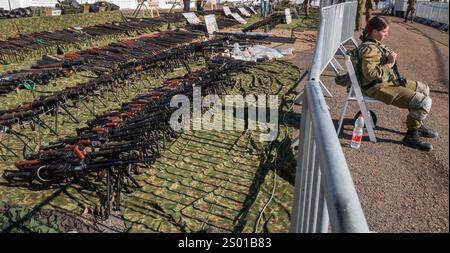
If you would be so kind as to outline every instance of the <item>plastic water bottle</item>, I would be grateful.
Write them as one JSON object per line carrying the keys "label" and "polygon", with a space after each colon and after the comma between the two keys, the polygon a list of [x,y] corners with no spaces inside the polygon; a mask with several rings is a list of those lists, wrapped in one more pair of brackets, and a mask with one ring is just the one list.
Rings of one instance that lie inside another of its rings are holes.
{"label": "plastic water bottle", "polygon": [[352,135],[352,140],[350,146],[353,148],[357,149],[360,147],[363,134],[364,124],[364,119],[363,114],[360,114],[358,118],[355,122],[355,123]]}

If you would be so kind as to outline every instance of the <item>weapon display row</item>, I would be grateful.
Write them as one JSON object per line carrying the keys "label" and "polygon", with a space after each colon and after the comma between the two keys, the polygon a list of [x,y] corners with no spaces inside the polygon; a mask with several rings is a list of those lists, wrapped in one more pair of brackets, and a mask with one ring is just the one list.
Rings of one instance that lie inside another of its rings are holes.
{"label": "weapon display row", "polygon": [[[21,62],[27,59],[41,57],[47,54],[52,54],[59,50],[61,54],[73,45],[77,45],[78,48],[83,45],[98,38],[108,37],[116,37],[120,35],[132,36],[135,34],[141,34],[156,31],[165,25],[184,24],[185,18],[179,13],[172,13],[164,16],[153,18],[143,18],[139,19],[129,18],[124,22],[115,22],[111,24],[104,24],[81,28],[69,28],[62,31],[48,32],[41,32],[28,35],[24,35],[14,38],[10,38],[5,41],[0,41],[0,63],[4,64]],[[221,17],[216,20],[220,29],[240,24],[235,20],[224,17]]]}
{"label": "weapon display row", "polygon": [[[193,31],[189,32],[180,32],[173,31],[160,33],[157,37],[142,37],[138,39],[125,41],[111,44],[105,47],[85,50],[67,54],[60,58],[45,56],[34,64],[31,69],[16,71],[10,71],[0,76],[0,95],[8,93],[14,90],[28,88],[26,84],[39,85],[47,84],[51,80],[58,77],[70,75],[70,73],[89,70],[100,75],[106,73],[110,73],[133,64],[137,60],[141,60],[150,52],[154,54],[173,47],[178,44],[183,43],[190,42],[195,39],[200,38],[205,34]],[[230,34],[222,34],[245,42],[251,40],[259,40],[264,39],[262,36],[246,34],[241,36]]]}
{"label": "weapon display row", "polygon": [[[32,102],[26,102],[19,106],[5,110],[0,110],[0,130],[7,133],[16,124],[22,124],[25,122],[33,122],[41,124],[45,127],[51,129],[43,121],[39,119],[39,115],[49,113],[55,116],[55,122],[57,122],[57,112],[59,108],[63,109],[70,115],[64,104],[69,100],[75,103],[82,100],[88,96],[95,96],[97,91],[112,90],[119,88],[124,88],[120,81],[126,79],[130,76],[147,72],[155,76],[159,76],[171,71],[176,67],[184,67],[191,73],[188,62],[196,59],[196,53],[201,52],[206,55],[210,52],[221,52],[231,48],[233,43],[238,42],[242,45],[252,45],[259,42],[253,41],[247,42],[241,39],[234,39],[231,35],[211,40],[192,44],[147,56],[141,60],[129,62],[122,66],[120,70],[109,73],[103,73],[99,77],[88,82],[73,87],[69,87],[61,91],[57,91],[50,95],[40,97]],[[178,33],[179,35],[185,34],[185,38],[194,35],[190,32]],[[75,122],[78,121],[72,117]],[[57,132],[57,128],[54,132]]]}
{"label": "weapon display row", "polygon": [[77,136],[64,138],[41,149],[38,153],[30,155],[23,161],[19,161],[14,164],[18,170],[7,170],[2,176],[12,185],[31,184],[34,180],[48,186],[59,183],[67,179],[93,176],[100,171],[106,171],[106,200],[103,204],[106,218],[109,214],[112,197],[115,193],[114,204],[115,211],[120,208],[120,194],[123,187],[126,191],[130,185],[122,183],[127,181],[131,182],[133,187],[140,187],[138,183],[132,176],[132,172],[139,173],[137,164],[150,165],[159,155],[161,145],[175,137],[175,133],[170,127],[169,121],[172,113],[176,108],[170,107],[171,97],[180,94],[187,96],[192,102],[194,87],[201,87],[202,95],[213,94],[222,94],[227,87],[232,87],[233,83],[229,77],[230,73],[241,70],[255,64],[224,58],[211,59],[209,66],[219,66],[219,68],[211,67],[207,70],[193,73],[183,78],[168,80],[160,87],[138,95],[129,102],[122,104],[121,108],[109,111],[87,122],[87,127],[77,129]]}
{"label": "weapon display row", "polygon": [[124,34],[128,35],[137,31],[143,31],[147,32],[156,31],[165,24],[175,24],[183,21],[185,19],[179,14],[170,14],[163,17],[138,19],[129,19],[128,21],[109,24],[104,24],[81,28],[69,28],[62,31],[48,32],[41,32],[28,35],[24,35],[14,38],[10,38],[5,41],[0,41],[0,63],[20,62],[35,55],[36,51],[40,50],[40,56],[50,53],[54,47],[62,48],[66,45],[83,43],[101,36],[116,36],[120,34]]}
{"label": "weapon display row", "polygon": [[60,58],[45,56],[31,67],[32,69],[8,72],[0,76],[0,94],[8,93],[14,90],[27,88],[25,84],[30,82],[34,85],[41,85],[46,84],[51,80],[61,76],[65,76],[69,73],[89,70],[100,75],[113,72],[128,67],[136,61],[144,59],[149,54],[155,54],[174,47],[180,44],[187,43],[204,35],[200,33],[171,31],[160,33],[158,37],[145,37],[134,40],[129,40],[111,44],[105,47],[85,50],[67,54]]}
{"label": "weapon display row", "polygon": [[[61,91],[57,91],[50,95],[40,97],[34,101],[25,103],[15,108],[7,110],[0,111],[0,127],[10,126],[25,121],[27,121],[45,112],[52,111],[58,106],[62,104],[67,100],[76,101],[97,91],[108,90],[120,87],[119,80],[123,80],[133,75],[151,70],[151,74],[158,76],[168,71],[172,71],[174,67],[178,67],[185,66],[182,61],[187,60],[191,57],[195,57],[196,50],[203,50],[203,47],[209,45],[206,43],[192,44],[188,46],[148,56],[139,61],[134,61],[121,69],[112,73],[106,73],[102,74],[97,78],[90,81],[73,87],[69,87]],[[191,35],[190,32],[185,34]]]}

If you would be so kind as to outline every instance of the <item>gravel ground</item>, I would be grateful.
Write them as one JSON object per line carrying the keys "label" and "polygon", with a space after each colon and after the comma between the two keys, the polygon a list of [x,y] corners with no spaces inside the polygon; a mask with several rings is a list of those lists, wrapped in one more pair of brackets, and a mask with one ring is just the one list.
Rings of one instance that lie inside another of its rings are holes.
{"label": "gravel ground", "polygon": [[[364,138],[361,148],[357,150],[349,148],[353,117],[359,109],[356,103],[351,103],[347,113],[343,132],[339,137],[371,231],[379,232],[449,232],[449,106],[449,63],[448,34],[421,24],[404,24],[400,18],[388,17],[390,21],[390,35],[386,40],[386,45],[397,52],[400,71],[406,78],[425,82],[430,85],[433,107],[426,124],[439,131],[439,138],[431,141],[434,147],[432,152],[423,152],[402,145],[401,141],[406,131],[405,123],[407,111],[382,104],[370,104],[369,108],[377,113],[378,121],[375,132],[379,142],[371,143],[367,137]],[[326,99],[336,126],[345,101],[346,93],[345,89],[334,84],[334,72],[326,70],[321,78],[334,96]],[[299,42],[303,41],[303,46],[291,61],[295,63],[302,69],[307,68],[312,59],[311,34],[299,34]],[[300,85],[300,89],[304,87],[305,79]]]}

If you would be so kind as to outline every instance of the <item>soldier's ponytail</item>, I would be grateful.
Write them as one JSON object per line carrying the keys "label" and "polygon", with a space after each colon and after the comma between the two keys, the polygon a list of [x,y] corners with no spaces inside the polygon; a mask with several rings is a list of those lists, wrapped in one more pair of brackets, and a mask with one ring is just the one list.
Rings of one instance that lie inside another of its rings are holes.
{"label": "soldier's ponytail", "polygon": [[389,22],[385,17],[379,16],[374,16],[374,17],[370,19],[366,25],[365,29],[363,31],[361,36],[360,37],[361,41],[366,41],[371,34],[373,30],[381,31],[382,30],[389,26]]}

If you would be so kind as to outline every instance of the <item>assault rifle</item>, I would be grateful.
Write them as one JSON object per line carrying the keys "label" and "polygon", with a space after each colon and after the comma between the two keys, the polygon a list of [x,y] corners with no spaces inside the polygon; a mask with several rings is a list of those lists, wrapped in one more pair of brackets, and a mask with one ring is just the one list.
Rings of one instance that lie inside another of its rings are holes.
{"label": "assault rifle", "polygon": [[393,69],[395,76],[396,74],[397,80],[399,83],[399,84],[403,86],[406,85],[407,81],[406,78],[403,77],[400,73],[398,67],[398,65],[397,60],[393,66]]}
{"label": "assault rifle", "polygon": [[260,21],[254,23],[249,26],[242,29],[243,32],[246,32],[255,30],[259,28],[263,27],[268,30],[270,30],[275,27],[275,26],[284,22],[285,22],[285,17],[284,13],[276,13]]}

